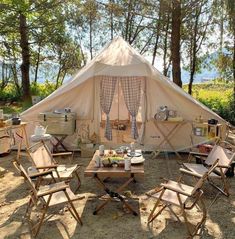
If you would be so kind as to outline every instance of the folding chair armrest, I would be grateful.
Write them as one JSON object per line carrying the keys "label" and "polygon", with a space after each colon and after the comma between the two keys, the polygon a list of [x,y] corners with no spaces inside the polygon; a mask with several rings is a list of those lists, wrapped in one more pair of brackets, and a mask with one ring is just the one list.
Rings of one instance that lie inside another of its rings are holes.
{"label": "folding chair armrest", "polygon": [[53,172],[52,168],[51,170],[47,170],[42,172],[38,172],[29,174],[29,177],[32,178],[43,176],[50,174],[54,173]]}
{"label": "folding chair armrest", "polygon": [[191,196],[191,194],[181,190],[180,189],[164,183],[161,183],[161,187],[162,186],[166,189],[168,189],[174,191],[174,192],[182,194],[187,196]]}
{"label": "folding chair armrest", "polygon": [[188,158],[188,162],[192,162],[191,161],[194,157],[195,159],[198,158],[205,161],[208,156],[208,154],[206,153],[194,152],[190,152]]}
{"label": "folding chair armrest", "polygon": [[63,152],[59,153],[52,153],[53,158],[54,157],[63,156],[70,156],[74,153],[70,152]]}
{"label": "folding chair armrest", "polygon": [[208,153],[204,153],[196,152],[191,151],[189,154],[193,156],[200,156],[207,157],[208,155]]}
{"label": "folding chair armrest", "polygon": [[181,173],[193,176],[200,178],[201,176],[202,175],[198,174],[195,172],[190,171],[183,168],[181,168],[179,169]]}
{"label": "folding chair armrest", "polygon": [[40,187],[39,190],[37,194],[38,197],[40,197],[52,194],[57,192],[66,190],[66,188],[69,188],[69,185],[64,182],[60,182],[58,183],[53,184],[45,186],[44,185],[41,189]]}
{"label": "folding chair armrest", "polygon": [[217,167],[222,168],[230,168],[232,166],[228,165],[217,165]]}
{"label": "folding chair armrest", "polygon": [[162,185],[161,187],[157,187],[145,193],[145,195],[150,196],[148,197],[152,197],[154,194],[159,192],[163,190],[164,187]]}
{"label": "folding chair armrest", "polygon": [[36,169],[55,169],[59,166],[56,164],[55,165],[41,166],[37,166]]}
{"label": "folding chair armrest", "polygon": [[221,141],[217,144],[221,145],[224,144],[226,146],[228,146],[232,148],[233,150],[235,147],[234,145],[227,141]]}

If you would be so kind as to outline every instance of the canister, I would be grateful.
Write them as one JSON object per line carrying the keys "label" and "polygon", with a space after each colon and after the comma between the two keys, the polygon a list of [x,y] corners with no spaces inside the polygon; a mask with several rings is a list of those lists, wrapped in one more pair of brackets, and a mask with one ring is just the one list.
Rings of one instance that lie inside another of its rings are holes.
{"label": "canister", "polygon": [[125,156],[124,159],[124,167],[126,171],[132,170],[131,169],[131,159],[129,157]]}
{"label": "canister", "polygon": [[102,156],[104,155],[104,145],[100,145],[99,148],[99,155]]}
{"label": "canister", "polygon": [[101,167],[101,159],[99,155],[95,155],[95,165],[97,168]]}

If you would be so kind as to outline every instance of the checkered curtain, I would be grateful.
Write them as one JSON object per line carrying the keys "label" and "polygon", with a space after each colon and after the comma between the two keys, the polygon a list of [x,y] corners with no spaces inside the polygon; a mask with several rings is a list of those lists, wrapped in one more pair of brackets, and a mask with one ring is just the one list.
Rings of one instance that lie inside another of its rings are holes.
{"label": "checkered curtain", "polygon": [[126,105],[129,112],[132,117],[131,128],[131,134],[134,139],[137,139],[138,137],[138,133],[136,119],[137,114],[140,106],[141,90],[141,80],[135,77],[129,77],[127,78],[122,78],[121,81],[121,85]]}
{"label": "checkered curtain", "polygon": [[100,100],[101,108],[106,115],[106,116],[105,137],[109,140],[112,140],[112,128],[110,122],[109,115],[113,99],[115,90],[116,82],[117,80],[113,78],[103,77],[100,84]]}

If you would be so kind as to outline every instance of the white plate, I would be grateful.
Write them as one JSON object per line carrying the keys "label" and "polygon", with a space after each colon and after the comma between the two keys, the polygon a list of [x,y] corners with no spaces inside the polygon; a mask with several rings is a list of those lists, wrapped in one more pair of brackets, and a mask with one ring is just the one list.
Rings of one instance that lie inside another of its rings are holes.
{"label": "white plate", "polygon": [[131,158],[131,164],[139,164],[144,162],[145,160],[145,158],[141,157],[135,157]]}
{"label": "white plate", "polygon": [[131,153],[133,152],[128,152],[127,155],[129,157],[138,157],[142,156],[142,153],[138,152],[135,152]]}

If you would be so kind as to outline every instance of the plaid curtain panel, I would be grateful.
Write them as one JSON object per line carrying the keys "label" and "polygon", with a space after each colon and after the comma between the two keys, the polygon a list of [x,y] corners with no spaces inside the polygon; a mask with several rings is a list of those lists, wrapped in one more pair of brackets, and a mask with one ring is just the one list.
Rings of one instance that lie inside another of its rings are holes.
{"label": "plaid curtain panel", "polygon": [[101,108],[106,115],[106,119],[105,134],[104,136],[109,140],[112,140],[112,128],[110,122],[109,115],[113,99],[115,90],[116,82],[117,80],[111,77],[102,77],[102,79],[100,83],[100,100]]}
{"label": "plaid curtain panel", "polygon": [[140,79],[136,77],[127,77],[125,78],[121,78],[121,85],[126,105],[129,112],[132,117],[131,128],[131,134],[134,139],[137,139],[138,137],[138,133],[136,119],[137,114],[140,106],[141,90],[141,79]]}

